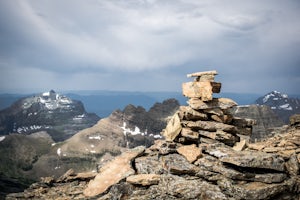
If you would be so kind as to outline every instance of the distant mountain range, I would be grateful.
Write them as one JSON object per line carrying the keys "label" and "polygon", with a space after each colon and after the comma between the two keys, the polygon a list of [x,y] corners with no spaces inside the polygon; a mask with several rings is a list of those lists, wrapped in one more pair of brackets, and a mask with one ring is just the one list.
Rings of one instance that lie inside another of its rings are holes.
{"label": "distant mountain range", "polygon": [[[96,113],[99,117],[103,118],[108,116],[116,109],[123,109],[129,104],[137,106],[141,106],[148,110],[153,104],[157,102],[161,102],[167,99],[174,98],[178,100],[181,105],[186,105],[186,99],[181,92],[146,92],[112,91],[71,91],[67,92],[63,92],[65,96],[67,96],[72,99],[80,100],[84,105],[87,112]],[[244,105],[255,104],[256,99],[264,95],[261,94],[241,93],[230,93],[226,92],[224,93],[216,94],[215,97],[225,97],[233,99],[240,105]],[[0,110],[6,108],[19,99],[23,97],[35,95],[33,94],[0,94]],[[291,97],[300,98],[300,95],[290,95]]]}

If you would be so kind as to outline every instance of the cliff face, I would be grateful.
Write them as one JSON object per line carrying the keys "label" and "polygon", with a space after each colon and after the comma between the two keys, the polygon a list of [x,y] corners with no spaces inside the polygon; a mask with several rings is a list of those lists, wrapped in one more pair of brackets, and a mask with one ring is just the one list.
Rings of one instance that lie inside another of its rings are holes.
{"label": "cliff face", "polygon": [[244,118],[248,118],[256,120],[256,124],[254,125],[253,126],[252,134],[250,139],[253,141],[257,140],[258,141],[271,135],[272,135],[272,132],[275,127],[280,127],[284,125],[284,123],[274,112],[269,106],[261,105],[251,105],[247,106],[237,106],[232,108],[231,111],[234,116]]}

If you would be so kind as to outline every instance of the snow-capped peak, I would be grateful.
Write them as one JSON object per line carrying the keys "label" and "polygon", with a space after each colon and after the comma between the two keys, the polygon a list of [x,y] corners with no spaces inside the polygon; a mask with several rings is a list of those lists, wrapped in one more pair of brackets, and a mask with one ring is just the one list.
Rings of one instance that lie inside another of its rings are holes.
{"label": "snow-capped peak", "polygon": [[275,90],[274,90],[263,97],[263,103],[265,103],[269,101],[275,101],[283,99],[287,99],[288,97],[288,95],[287,94],[283,94]]}
{"label": "snow-capped peak", "polygon": [[48,92],[44,92],[38,95],[30,97],[25,99],[23,103],[23,108],[26,109],[30,107],[35,103],[39,103],[44,105],[44,107],[48,110],[53,110],[59,108],[65,108],[69,109],[71,108],[71,104],[74,102],[71,99],[63,95],[57,93],[53,90],[52,90]]}
{"label": "snow-capped peak", "polygon": [[260,105],[266,105],[270,106],[272,110],[279,110],[292,111],[299,108],[299,99],[289,98],[287,94],[282,93],[275,90],[271,92],[256,100],[256,103]]}

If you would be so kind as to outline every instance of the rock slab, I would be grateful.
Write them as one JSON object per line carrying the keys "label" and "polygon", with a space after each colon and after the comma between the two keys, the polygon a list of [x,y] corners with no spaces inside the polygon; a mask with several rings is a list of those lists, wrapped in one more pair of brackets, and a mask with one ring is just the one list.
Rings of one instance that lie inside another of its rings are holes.
{"label": "rock slab", "polygon": [[89,182],[88,186],[84,191],[84,195],[88,197],[92,197],[103,193],[104,192],[111,186],[118,183],[121,180],[135,173],[131,166],[131,161],[139,155],[143,153],[145,149],[145,147],[140,146],[123,153],[110,162],[105,165],[100,169],[100,173],[92,180]]}

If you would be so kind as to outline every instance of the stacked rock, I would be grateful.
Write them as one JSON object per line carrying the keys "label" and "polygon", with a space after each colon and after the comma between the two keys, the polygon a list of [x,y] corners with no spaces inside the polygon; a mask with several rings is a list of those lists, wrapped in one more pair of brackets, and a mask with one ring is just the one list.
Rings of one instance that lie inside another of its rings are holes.
{"label": "stacked rock", "polygon": [[161,132],[167,141],[175,141],[183,144],[192,143],[198,144],[203,142],[208,143],[221,142],[231,146],[240,141],[240,135],[250,136],[252,132],[252,127],[255,123],[255,121],[250,119],[236,118],[230,112],[230,110],[233,106],[237,106],[237,103],[230,99],[226,98],[213,98],[213,93],[219,93],[221,88],[221,83],[214,81],[215,75],[217,75],[217,71],[213,71],[199,72],[186,75],[189,77],[195,77],[194,81],[185,83],[182,84],[183,95],[188,98],[188,106],[181,106],[178,112],[173,115],[166,128]]}

